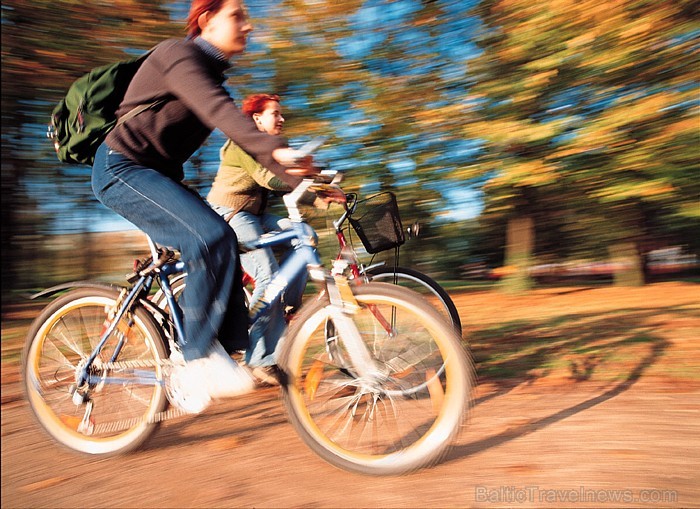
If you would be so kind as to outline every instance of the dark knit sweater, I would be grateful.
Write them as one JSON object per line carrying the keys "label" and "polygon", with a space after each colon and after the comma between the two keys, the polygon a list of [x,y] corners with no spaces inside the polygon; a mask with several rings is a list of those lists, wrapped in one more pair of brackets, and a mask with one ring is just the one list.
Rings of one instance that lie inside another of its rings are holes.
{"label": "dark knit sweater", "polygon": [[132,80],[117,113],[119,117],[137,106],[165,98],[165,103],[140,113],[113,130],[106,138],[108,146],[140,164],[157,170],[180,182],[184,177],[182,165],[204,142],[215,127],[219,129],[254,158],[276,174],[285,175],[283,167],[270,156],[274,149],[286,146],[286,139],[258,131],[251,119],[240,112],[223,86],[225,69],[229,66],[227,59],[218,58],[192,40],[170,39],[159,44],[146,59]]}

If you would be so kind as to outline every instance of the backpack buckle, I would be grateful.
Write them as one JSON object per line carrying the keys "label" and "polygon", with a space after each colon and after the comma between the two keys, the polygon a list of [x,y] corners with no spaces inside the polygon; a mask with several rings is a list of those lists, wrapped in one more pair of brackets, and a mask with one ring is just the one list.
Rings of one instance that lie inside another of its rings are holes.
{"label": "backpack buckle", "polygon": [[56,129],[54,124],[53,122],[49,124],[48,123],[46,135],[49,139],[53,140],[54,149],[58,153],[60,149],[60,144],[57,135]]}

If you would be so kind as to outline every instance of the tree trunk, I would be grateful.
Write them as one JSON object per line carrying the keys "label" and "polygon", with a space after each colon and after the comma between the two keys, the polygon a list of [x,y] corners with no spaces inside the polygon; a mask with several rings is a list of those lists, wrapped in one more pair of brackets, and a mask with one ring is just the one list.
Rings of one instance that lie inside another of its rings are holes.
{"label": "tree trunk", "polygon": [[534,240],[534,225],[532,217],[526,216],[518,218],[510,219],[507,226],[506,239],[506,253],[505,260],[506,272],[501,281],[501,290],[510,293],[516,293],[526,291],[532,288],[534,284],[529,272],[531,263]]}
{"label": "tree trunk", "polygon": [[611,246],[609,250],[610,258],[614,268],[614,286],[642,286],[644,283],[644,267],[642,259],[635,243],[633,242],[620,242]]}

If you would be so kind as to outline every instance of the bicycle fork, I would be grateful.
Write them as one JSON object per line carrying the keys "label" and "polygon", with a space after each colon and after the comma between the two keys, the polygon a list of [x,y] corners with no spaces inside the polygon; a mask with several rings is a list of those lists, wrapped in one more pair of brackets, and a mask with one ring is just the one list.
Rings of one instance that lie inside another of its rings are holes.
{"label": "bicycle fork", "polygon": [[[361,308],[356,300],[346,277],[339,275],[326,275],[325,280],[327,292],[331,303],[327,308],[334,324],[338,335],[341,339],[349,356],[354,370],[361,379],[367,380],[370,384],[385,377],[386,373],[375,360],[364,341],[352,317]],[[388,333],[393,334],[393,330],[379,312],[375,309],[370,309]]]}
{"label": "bicycle fork", "polygon": [[[294,276],[306,270],[312,280],[324,284],[330,300],[328,310],[337,332],[348,354],[355,373],[370,384],[385,377],[386,374],[375,361],[372,354],[363,340],[352,317],[360,308],[347,279],[343,274],[344,270],[335,270],[330,274],[321,268],[321,263],[313,241],[308,240],[297,232],[289,232],[288,236],[298,235],[305,241],[295,247],[295,252],[282,265],[279,271],[268,285],[262,297],[256,302],[252,303],[249,318],[252,324],[266,312],[271,304],[279,299],[283,290]],[[387,333],[393,336],[394,331],[391,325],[374,306],[370,306],[370,310]],[[303,233],[307,227],[304,222],[298,226]],[[335,269],[341,269],[335,265],[345,263],[337,259],[334,264]],[[264,240],[256,244],[256,248],[265,245]]]}

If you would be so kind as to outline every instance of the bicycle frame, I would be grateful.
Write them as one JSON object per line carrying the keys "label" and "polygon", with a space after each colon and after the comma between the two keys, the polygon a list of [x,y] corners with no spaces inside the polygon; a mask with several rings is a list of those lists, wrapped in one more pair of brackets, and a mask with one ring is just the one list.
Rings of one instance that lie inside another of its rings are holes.
{"label": "bicycle frame", "polygon": [[[341,332],[354,369],[361,376],[372,378],[381,375],[354,323],[347,315],[358,307],[351,292],[344,291],[347,286],[347,279],[340,274],[330,274],[324,270],[316,247],[317,239],[315,232],[304,220],[298,206],[301,197],[317,182],[313,179],[305,179],[294,191],[284,197],[292,224],[291,229],[268,233],[246,247],[252,249],[275,246],[291,242],[294,247],[293,253],[285,260],[259,300],[251,306],[249,316],[251,325],[280,300],[288,282],[303,272],[308,272],[311,280],[324,284],[331,302],[330,311],[336,325]],[[82,370],[77,384],[120,383],[128,381],[146,384],[164,384],[153,376],[126,379],[122,377],[101,377],[90,374],[90,367],[108,340],[140,295],[148,295],[154,279],[157,278],[169,307],[171,320],[177,337],[184,337],[182,312],[172,291],[169,278],[186,270],[182,260],[168,261],[152,240],[148,237],[153,262],[135,274],[139,277],[130,290],[124,289],[114,311],[114,315]],[[125,339],[121,337],[109,362],[115,362]],[[393,328],[379,313],[375,313],[383,327],[391,334]],[[326,172],[320,178],[325,181],[336,172]]]}
{"label": "bicycle frame", "polygon": [[[259,287],[255,300],[246,292],[249,324],[257,329],[287,306],[285,319],[298,302],[284,302],[290,281],[312,279],[316,293],[294,314],[276,355],[281,396],[287,415],[302,440],[320,457],[337,467],[357,473],[376,475],[404,474],[440,461],[458,433],[469,408],[473,370],[456,330],[418,293],[408,288],[414,283],[435,291],[456,324],[453,302],[436,282],[416,270],[396,266],[393,271],[396,286],[380,281],[390,276],[390,268],[367,268],[354,252],[351,226],[370,255],[396,248],[404,242],[395,196],[386,194],[357,202],[355,194],[344,195],[335,187],[337,172],[325,172],[305,180],[284,198],[291,227],[269,233],[241,248],[245,251],[284,245],[288,253],[264,289]],[[31,297],[36,298],[69,290],[46,305],[30,326],[22,356],[22,377],[29,408],[40,426],[57,442],[77,452],[103,456],[132,451],[143,445],[164,420],[203,411],[211,400],[253,390],[253,373],[248,381],[243,368],[232,365],[245,380],[234,392],[235,375],[219,391],[201,370],[219,369],[207,364],[211,360],[233,363],[215,342],[214,357],[185,362],[182,354],[187,352],[188,308],[177,303],[182,291],[198,292],[197,284],[187,285],[187,267],[181,256],[147,237],[150,255],[136,262],[126,284],[118,285],[93,281],[80,281],[54,286]],[[319,240],[298,209],[308,191],[320,198],[345,203],[345,214],[334,223],[340,250],[328,268],[323,266],[317,246]]]}
{"label": "bicycle frame", "polygon": [[[336,236],[340,248],[336,260],[341,260],[349,248],[342,226],[347,219],[352,213],[354,209],[354,203],[351,207],[346,205],[345,212],[335,221],[333,221]],[[353,251],[353,259],[349,266],[352,275],[357,281],[361,281],[362,272],[356,256]]]}
{"label": "bicycle frame", "polygon": [[308,271],[313,280],[322,281],[321,261],[316,248],[316,235],[312,228],[304,222],[293,222],[291,228],[278,233],[264,235],[257,241],[251,244],[251,249],[271,247],[296,241],[293,252],[281,265],[279,270],[267,286],[262,296],[250,307],[250,322],[254,323],[258,318],[266,313],[270,307],[280,299],[289,281],[297,277],[300,273]]}

